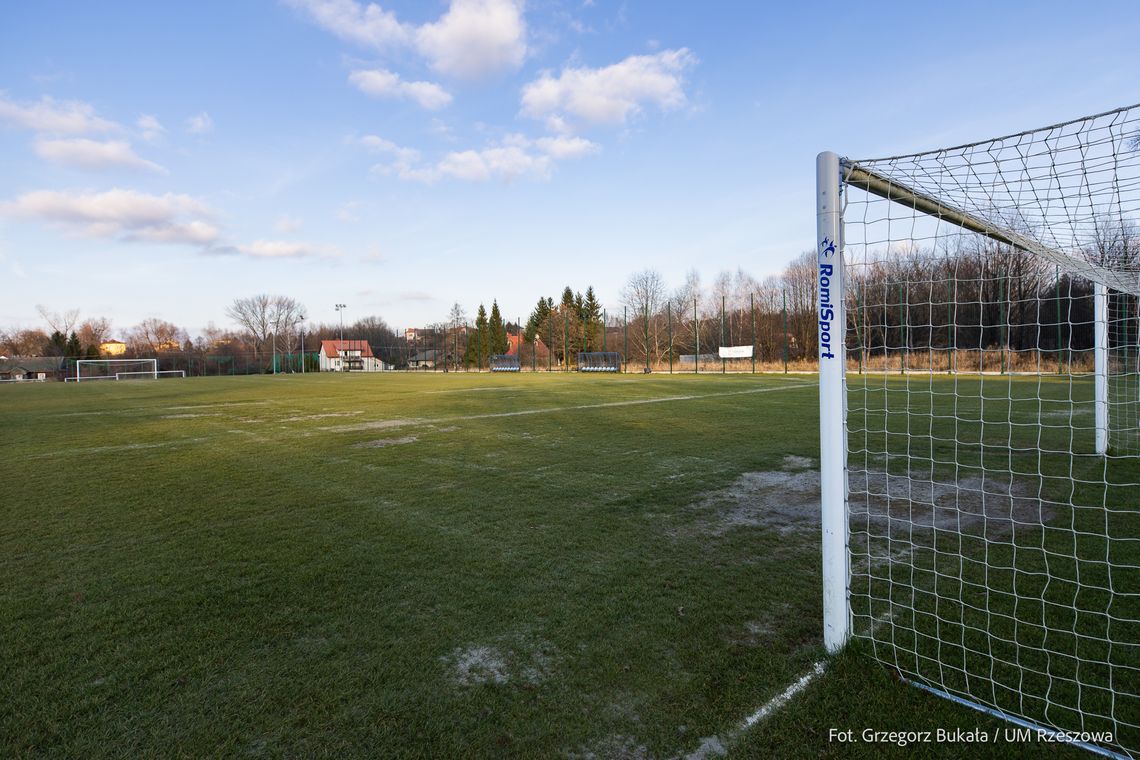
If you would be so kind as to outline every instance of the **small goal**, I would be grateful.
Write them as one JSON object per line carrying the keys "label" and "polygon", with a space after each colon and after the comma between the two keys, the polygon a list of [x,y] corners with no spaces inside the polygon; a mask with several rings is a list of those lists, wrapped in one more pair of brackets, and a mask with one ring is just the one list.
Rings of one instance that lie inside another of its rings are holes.
{"label": "small goal", "polygon": [[1138,105],[1032,131],[920,154],[859,161],[824,152],[817,158],[817,299],[820,388],[824,642],[834,652],[855,637],[872,657],[920,688],[1103,755],[1140,758],[1140,345],[1140,109]]}
{"label": "small goal", "polygon": [[157,379],[163,373],[159,372],[157,359],[82,359],[76,361],[74,377],[68,379],[77,382],[98,380]]}
{"label": "small goal", "polygon": [[577,359],[577,368],[579,372],[589,372],[593,373],[602,372],[616,373],[621,371],[622,358],[620,352],[579,352]]}

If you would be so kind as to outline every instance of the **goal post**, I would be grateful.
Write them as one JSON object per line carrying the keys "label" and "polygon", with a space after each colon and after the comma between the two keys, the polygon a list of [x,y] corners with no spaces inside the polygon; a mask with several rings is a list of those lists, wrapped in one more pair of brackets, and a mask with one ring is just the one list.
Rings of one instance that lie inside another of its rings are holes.
{"label": "goal post", "polygon": [[859,161],[824,152],[817,157],[817,348],[819,360],[823,619],[824,645],[832,653],[856,639],[870,655],[923,689],[1113,757],[1140,757],[1140,483],[1140,105],[992,140],[918,154]]}
{"label": "goal post", "polygon": [[75,364],[75,375],[72,379],[77,382],[88,380],[139,378],[157,379],[159,377],[158,360],[154,358],[148,359],[78,359]]}

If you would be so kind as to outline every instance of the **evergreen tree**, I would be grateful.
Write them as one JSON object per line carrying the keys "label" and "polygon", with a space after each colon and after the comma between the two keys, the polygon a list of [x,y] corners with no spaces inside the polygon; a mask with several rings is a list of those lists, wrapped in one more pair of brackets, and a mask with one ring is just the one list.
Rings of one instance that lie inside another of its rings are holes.
{"label": "evergreen tree", "polygon": [[592,286],[588,286],[583,305],[583,317],[586,327],[585,343],[587,352],[600,350],[601,343],[600,338],[603,327],[601,324],[602,310]]}
{"label": "evergreen tree", "polygon": [[66,342],[64,355],[68,358],[82,358],[82,349],[77,335],[73,330],[68,338]]}
{"label": "evergreen tree", "polygon": [[561,302],[562,307],[569,309],[573,309],[575,303],[573,290],[568,286],[566,286],[563,292]]}
{"label": "evergreen tree", "polygon": [[43,352],[45,356],[65,356],[67,340],[63,333],[58,330],[53,331],[44,347]]}
{"label": "evergreen tree", "polygon": [[532,312],[528,320],[525,335],[526,342],[533,343],[536,337],[543,337],[544,342],[550,343],[546,339],[544,333],[550,312],[550,305],[547,298],[540,297],[535,308]]}
{"label": "evergreen tree", "polygon": [[496,299],[493,302],[489,323],[490,354],[505,354],[509,349],[509,343],[506,332],[506,327],[503,321]]}
{"label": "evergreen tree", "polygon": [[490,345],[488,325],[488,318],[486,310],[483,304],[481,303],[478,310],[476,322],[476,331],[475,342],[477,346],[477,364],[480,369],[487,365],[490,354]]}

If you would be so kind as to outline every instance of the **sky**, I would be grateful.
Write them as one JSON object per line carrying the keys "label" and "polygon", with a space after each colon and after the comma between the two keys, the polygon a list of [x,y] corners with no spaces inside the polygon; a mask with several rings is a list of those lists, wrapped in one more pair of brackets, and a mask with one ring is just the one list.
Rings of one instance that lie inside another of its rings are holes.
{"label": "sky", "polygon": [[814,160],[820,150],[866,159],[944,147],[1039,127],[1140,101],[1135,52],[1140,12],[1133,2],[814,3],[507,0],[247,0],[38,2],[0,5],[0,328],[45,327],[36,307],[111,318],[115,335],[152,316],[174,322],[195,335],[209,323],[230,328],[223,311],[236,298],[266,293],[295,297],[313,322],[335,323],[340,302],[346,323],[375,314],[397,329],[443,321],[457,301],[472,319],[479,304],[497,299],[506,319],[526,318],[538,297],[593,285],[604,306],[620,310],[621,290],[633,272],[656,268],[674,288],[695,268],[707,285],[720,271],[742,269],[759,279],[777,272],[814,242]]}

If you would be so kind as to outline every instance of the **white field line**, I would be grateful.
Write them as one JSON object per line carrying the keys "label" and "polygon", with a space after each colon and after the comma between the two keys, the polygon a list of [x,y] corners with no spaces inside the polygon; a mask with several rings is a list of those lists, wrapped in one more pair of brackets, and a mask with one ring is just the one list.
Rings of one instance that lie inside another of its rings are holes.
{"label": "white field line", "polygon": [[324,427],[318,429],[328,432],[351,432],[415,424],[426,425],[449,422],[534,415],[550,413],[653,404],[736,396],[815,387],[809,383],[795,383],[797,384],[716,393],[670,396],[559,407],[539,408],[428,419],[380,420],[349,425]]}
{"label": "white field line", "polygon": [[826,664],[821,661],[814,664],[811,670],[790,685],[782,692],[771,699],[755,712],[744,719],[739,730],[746,730],[765,719],[788,703],[792,698],[805,689],[808,685],[825,672]]}
{"label": "white field line", "polygon": [[47,459],[67,456],[95,454],[110,452],[165,448],[204,442],[210,439],[203,437],[197,437],[150,443],[138,443],[81,448],[62,449],[57,451],[26,455],[22,459],[27,460]]}

